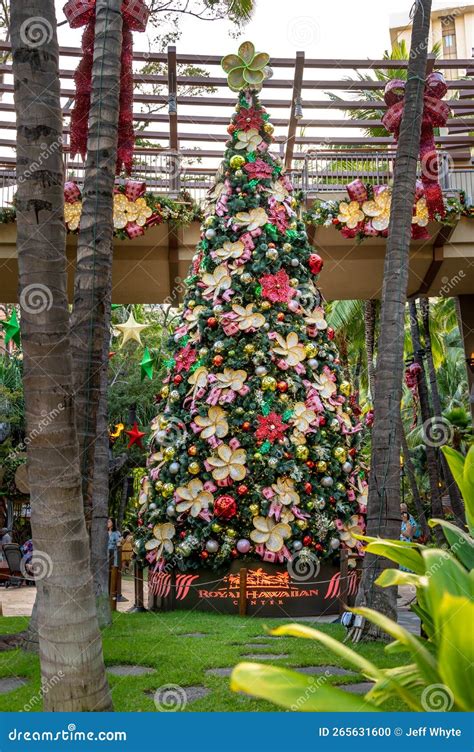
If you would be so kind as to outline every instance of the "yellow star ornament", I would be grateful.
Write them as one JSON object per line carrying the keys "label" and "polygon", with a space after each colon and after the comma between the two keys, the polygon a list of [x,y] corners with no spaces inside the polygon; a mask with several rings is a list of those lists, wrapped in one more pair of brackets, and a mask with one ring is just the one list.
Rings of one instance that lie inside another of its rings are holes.
{"label": "yellow star ornament", "polygon": [[142,345],[140,334],[141,330],[146,329],[148,325],[139,324],[134,317],[133,312],[131,312],[127,321],[123,324],[115,325],[115,328],[121,332],[122,336],[122,340],[120,346],[122,347],[130,340],[134,340]]}

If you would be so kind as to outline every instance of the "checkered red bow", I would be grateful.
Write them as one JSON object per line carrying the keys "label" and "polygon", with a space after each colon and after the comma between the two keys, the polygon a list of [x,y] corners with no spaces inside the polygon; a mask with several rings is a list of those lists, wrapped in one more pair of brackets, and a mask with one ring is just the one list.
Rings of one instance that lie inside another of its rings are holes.
{"label": "checkered red bow", "polygon": [[[85,26],[82,42],[83,56],[76,69],[74,76],[76,89],[75,102],[71,115],[71,155],[81,154],[84,160],[87,150],[88,126],[92,80],[92,70],[95,30],[95,14],[96,0],[69,0],[64,7],[64,13],[71,27],[76,28]],[[134,144],[133,117],[133,48],[132,31],[145,32],[149,11],[143,0],[123,0],[121,12],[123,17],[120,87],[120,103],[118,137],[118,150],[116,170],[119,174],[123,163],[126,173],[131,174]]]}

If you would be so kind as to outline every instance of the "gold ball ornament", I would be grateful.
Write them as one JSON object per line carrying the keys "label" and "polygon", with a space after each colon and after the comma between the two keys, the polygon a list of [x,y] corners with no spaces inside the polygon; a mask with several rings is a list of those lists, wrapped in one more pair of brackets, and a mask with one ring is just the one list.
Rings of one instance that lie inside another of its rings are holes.
{"label": "gold ball ornament", "polygon": [[284,403],[288,403],[289,399],[289,395],[285,393],[281,394],[280,393],[279,400],[280,402]]}
{"label": "gold ball ornament", "polygon": [[190,309],[193,309],[196,305],[196,301],[193,299],[192,299],[188,301],[188,304],[187,304]]}
{"label": "gold ball ornament", "polygon": [[284,243],[282,247],[283,251],[288,253],[292,250],[293,246],[289,243]]}
{"label": "gold ball ornament", "polygon": [[194,461],[190,463],[188,467],[188,471],[192,474],[195,475],[199,473],[200,469],[199,463]]}
{"label": "gold ball ornament", "polygon": [[263,127],[264,132],[270,135],[272,135],[274,131],[274,127],[270,122],[266,122]]}
{"label": "gold ball ornament", "polygon": [[166,385],[161,388],[160,393],[163,398],[166,398],[168,395],[170,390],[168,385]]}
{"label": "gold ball ornament", "polygon": [[209,216],[205,219],[204,223],[205,227],[210,227],[213,225],[214,221],[214,217],[213,216]]}
{"label": "gold ball ornament", "polygon": [[239,155],[235,155],[233,156],[232,156],[229,163],[231,168],[234,169],[238,169],[242,167],[245,163],[245,159],[243,156]]}
{"label": "gold ball ornament", "polygon": [[300,445],[296,447],[296,449],[295,454],[297,459],[304,461],[308,460],[309,452],[308,447],[303,445]]}
{"label": "gold ball ornament", "polygon": [[300,530],[304,530],[308,527],[308,523],[304,520],[298,520],[297,519],[296,524]]}
{"label": "gold ball ornament", "polygon": [[321,460],[316,463],[316,470],[319,472],[326,472],[328,466],[326,461]]}
{"label": "gold ball ornament", "polygon": [[265,391],[275,391],[277,387],[277,383],[276,379],[270,376],[264,376],[261,382],[262,389]]}
{"label": "gold ball ornament", "polygon": [[211,527],[211,528],[213,532],[218,533],[222,530],[222,526],[218,523],[213,523]]}
{"label": "gold ball ornament", "polygon": [[233,538],[236,536],[236,532],[234,529],[230,528],[229,527],[226,531],[226,533],[227,537],[232,538]]}
{"label": "gold ball ornament", "polygon": [[162,491],[164,485],[162,481],[159,480],[155,482],[155,489],[158,491]]}
{"label": "gold ball ornament", "polygon": [[305,345],[305,353],[307,358],[314,358],[317,353],[317,348],[313,343],[309,343]]}
{"label": "gold ball ornament", "polygon": [[347,457],[347,450],[343,447],[336,447],[333,451],[333,455],[338,461],[342,463],[346,461]]}
{"label": "gold ball ornament", "polygon": [[255,351],[255,346],[251,344],[248,344],[244,346],[244,353],[248,355],[252,355]]}
{"label": "gold ball ornament", "polygon": [[176,453],[175,449],[172,447],[167,447],[164,451],[163,455],[166,460],[169,460],[174,458]]}
{"label": "gold ball ornament", "polygon": [[345,396],[350,396],[351,392],[352,391],[350,382],[346,381],[342,381],[339,387],[339,392]]}
{"label": "gold ball ornament", "polygon": [[262,301],[260,305],[260,309],[264,311],[266,311],[270,309],[271,308],[271,304],[270,301]]}
{"label": "gold ball ornament", "polygon": [[163,488],[162,491],[162,495],[166,498],[168,498],[172,496],[174,492],[175,488],[173,484],[171,483],[166,483]]}
{"label": "gold ball ornament", "polygon": [[258,505],[256,504],[251,504],[250,506],[249,504],[249,509],[250,513],[254,516],[256,516],[258,515],[260,510]]}
{"label": "gold ball ornament", "polygon": [[262,459],[262,454],[259,452],[255,452],[253,455],[254,460],[259,461]]}
{"label": "gold ball ornament", "polygon": [[345,493],[346,492],[346,488],[344,484],[339,482],[338,482],[335,487],[335,490],[341,493]]}
{"label": "gold ball ornament", "polygon": [[300,281],[296,278],[291,278],[289,283],[291,287],[295,288],[298,286],[299,282]]}

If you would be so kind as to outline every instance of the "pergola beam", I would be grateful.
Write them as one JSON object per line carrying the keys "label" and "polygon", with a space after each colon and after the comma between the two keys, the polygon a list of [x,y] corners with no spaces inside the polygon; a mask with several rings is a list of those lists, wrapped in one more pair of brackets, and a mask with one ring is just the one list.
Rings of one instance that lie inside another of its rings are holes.
{"label": "pergola beam", "polygon": [[303,76],[305,64],[305,55],[303,51],[297,51],[296,55],[292,96],[291,111],[289,124],[285,157],[285,165],[287,169],[291,168],[293,158],[296,130],[298,120],[301,116],[301,112],[298,116],[297,107],[301,108],[301,92],[303,81]]}

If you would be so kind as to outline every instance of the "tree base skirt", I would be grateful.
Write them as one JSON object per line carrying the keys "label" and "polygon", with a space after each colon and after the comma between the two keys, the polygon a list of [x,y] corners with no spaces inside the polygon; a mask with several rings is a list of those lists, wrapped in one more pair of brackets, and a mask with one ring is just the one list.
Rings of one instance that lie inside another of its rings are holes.
{"label": "tree base skirt", "polygon": [[[322,563],[318,572],[312,571],[305,575],[292,571],[291,564],[276,564],[259,561],[239,562],[235,561],[227,570],[215,571],[203,568],[184,573],[173,569],[160,572],[149,571],[148,577],[149,591],[148,605],[150,610],[170,611],[175,610],[194,610],[225,614],[237,614],[266,617],[292,617],[335,615],[340,613],[341,598],[350,605],[356,595],[360,571],[355,569],[349,570],[346,581],[338,566],[330,563]],[[241,572],[246,581],[246,587],[241,586]]]}

